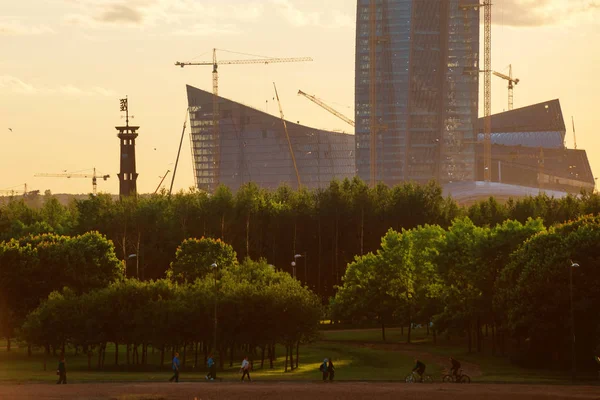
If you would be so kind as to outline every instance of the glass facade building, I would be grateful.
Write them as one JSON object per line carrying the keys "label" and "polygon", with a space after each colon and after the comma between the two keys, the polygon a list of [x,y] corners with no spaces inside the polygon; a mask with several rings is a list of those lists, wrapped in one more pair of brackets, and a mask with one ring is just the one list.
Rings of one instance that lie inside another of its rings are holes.
{"label": "glass facade building", "polygon": [[467,0],[358,0],[357,7],[355,100],[356,136],[356,165],[359,177],[368,182],[373,180],[391,185],[405,181],[426,182],[434,178],[442,183],[457,181],[473,180],[475,176],[475,150],[478,104],[479,38],[479,10],[472,7],[474,2]]}
{"label": "glass facade building", "polygon": [[[191,144],[195,178],[198,189],[212,193],[219,184],[227,185],[234,192],[242,185],[251,181],[264,188],[274,189],[283,184],[297,189],[298,182],[283,124],[280,118],[227,99],[219,97],[219,127],[217,136],[213,127],[213,94],[187,85],[187,91],[191,132]],[[302,186],[313,189],[325,187],[334,179],[352,178],[355,174],[354,145],[354,136],[349,134],[319,130],[286,121],[291,142]]]}

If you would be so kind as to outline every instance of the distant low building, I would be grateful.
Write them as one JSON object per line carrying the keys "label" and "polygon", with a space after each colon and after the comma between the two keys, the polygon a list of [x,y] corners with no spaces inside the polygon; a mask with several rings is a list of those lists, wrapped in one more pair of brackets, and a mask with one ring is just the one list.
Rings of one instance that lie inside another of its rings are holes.
{"label": "distant low building", "polygon": [[[594,191],[595,181],[585,150],[568,149],[564,146],[566,130],[559,99],[541,103],[493,115],[492,120],[492,152],[491,175],[493,182],[532,187],[540,189],[576,193],[582,190]],[[478,145],[476,151],[477,167],[476,176],[478,181],[483,180],[483,117],[479,122]]]}
{"label": "distant low building", "polygon": [[[288,142],[282,121],[278,117],[218,96],[219,108],[219,135],[215,138],[213,126],[213,94],[191,86],[187,86],[187,91],[191,129],[191,140],[195,179],[198,188],[212,193],[219,184],[223,184],[235,191],[241,186],[251,181],[263,188],[275,189],[284,183],[297,189],[298,183]],[[287,126],[302,186],[313,189],[325,187],[334,179],[352,178],[355,174],[354,135],[316,129],[287,121]]]}
{"label": "distant low building", "polygon": [[[478,181],[476,182],[460,182],[450,183],[443,185],[443,195],[452,197],[460,206],[469,206],[480,201],[486,200],[492,197],[498,202],[503,203],[512,198],[513,199],[539,195],[541,193],[538,188],[523,186],[494,182],[486,182]],[[569,194],[563,191],[547,190],[542,190],[546,195],[558,199],[566,197]]]}

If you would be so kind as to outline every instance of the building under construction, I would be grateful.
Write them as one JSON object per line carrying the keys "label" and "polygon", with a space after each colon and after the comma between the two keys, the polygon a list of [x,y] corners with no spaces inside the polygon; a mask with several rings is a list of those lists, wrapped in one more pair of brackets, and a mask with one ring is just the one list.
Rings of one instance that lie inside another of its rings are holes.
{"label": "building under construction", "polygon": [[[191,144],[195,177],[197,187],[210,193],[221,183],[234,191],[244,184],[252,181],[261,187],[274,189],[283,184],[298,188],[298,175],[302,186],[313,189],[328,186],[333,179],[352,178],[355,174],[354,147],[354,136],[349,134],[320,130],[288,122],[287,126],[290,142],[288,142],[282,119],[264,112],[221,97],[217,98],[219,111],[218,120],[219,133],[216,137],[213,125],[213,94],[188,85],[187,90],[191,131]],[[294,155],[290,154],[290,146]]]}
{"label": "building under construction", "polygon": [[[544,190],[554,190],[575,193],[585,190],[594,190],[595,182],[585,150],[567,149],[565,143],[566,128],[559,100],[553,100],[497,114],[492,116],[492,146],[491,181],[538,188]],[[479,130],[477,150],[477,180],[483,180],[483,117],[479,122]]]}
{"label": "building under construction", "polygon": [[356,164],[359,177],[372,184],[379,182],[394,185],[404,181],[424,183],[434,178],[441,183],[473,180],[475,168],[475,148],[478,108],[480,11],[477,7],[464,7],[465,0],[357,0],[355,103],[356,137]]}

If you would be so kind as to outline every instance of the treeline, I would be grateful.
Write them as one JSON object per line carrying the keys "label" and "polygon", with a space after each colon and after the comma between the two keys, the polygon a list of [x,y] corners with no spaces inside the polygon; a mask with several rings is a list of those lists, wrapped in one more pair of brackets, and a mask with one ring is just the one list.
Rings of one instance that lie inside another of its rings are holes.
{"label": "treeline", "polygon": [[[399,232],[390,229],[384,237],[378,251],[357,257],[348,267],[341,286],[331,305],[332,318],[353,321],[378,319],[385,340],[385,326],[394,323],[406,327],[409,343],[413,324],[422,324],[430,328],[435,342],[438,334],[463,338],[469,351],[483,351],[486,341],[491,348],[486,349],[494,354],[509,354],[514,361],[525,365],[569,367],[571,358],[572,326],[576,337],[576,351],[578,363],[586,368],[594,365],[594,356],[600,353],[600,216],[589,216],[546,228],[541,219],[529,219],[524,223],[508,220],[492,227],[478,226],[467,217],[457,219],[446,229],[436,225],[427,225]],[[573,326],[570,313],[570,272],[573,279]]]}
{"label": "treeline", "polygon": [[[205,366],[208,353],[216,347],[221,368],[227,359],[231,365],[246,354],[263,368],[266,361],[272,369],[276,343],[286,347],[286,369],[298,367],[300,344],[311,340],[316,334],[322,310],[318,298],[285,273],[275,272],[264,262],[247,261],[235,268],[212,272],[202,279],[186,285],[178,285],[166,280],[143,282],[133,279],[117,282],[105,288],[78,295],[69,290],[52,294],[50,298],[28,316],[19,334],[27,343],[45,348],[48,355],[52,349],[64,349],[65,344],[79,349],[88,355],[88,368],[92,368],[92,360],[99,369],[110,363],[117,365],[147,365],[149,346],[161,352],[159,367],[168,362],[176,350],[181,353],[183,366]],[[114,360],[106,360],[107,343],[114,343]],[[217,334],[215,343],[214,309],[217,305]]]}
{"label": "treeline", "polygon": [[377,250],[381,237],[391,228],[397,230],[413,228],[430,223],[447,229],[455,218],[467,216],[478,226],[492,226],[509,218],[524,223],[529,217],[540,218],[549,226],[600,211],[600,196],[594,193],[557,200],[543,195],[500,204],[492,198],[463,209],[451,199],[443,197],[441,188],[433,183],[424,186],[405,184],[390,188],[382,184],[372,188],[356,178],[352,180],[332,181],[327,189],[312,191],[305,190],[295,191],[284,186],[274,191],[262,190],[252,183],[245,185],[235,195],[222,186],[212,195],[194,190],[179,193],[170,197],[165,192],[151,196],[120,200],[101,194],[63,206],[50,195],[44,197],[42,207],[29,207],[23,200],[14,200],[0,207],[0,240],[19,238],[28,234],[52,233],[74,236],[97,230],[115,243],[118,259],[127,260],[126,276],[147,280],[163,278],[181,242],[190,237],[207,237],[218,238],[232,245],[240,258],[265,259],[278,268],[291,273],[291,263],[297,254],[303,256],[296,260],[296,276],[324,300],[335,293],[334,286],[340,284],[347,264],[356,256]]}
{"label": "treeline", "polygon": [[286,273],[277,271],[264,260],[256,262],[246,258],[240,265],[231,246],[217,240],[206,238],[185,240],[177,251],[175,260],[167,272],[168,279],[144,282],[124,277],[122,265],[114,256],[113,245],[98,233],[89,233],[83,236],[72,238],[53,235],[44,235],[13,240],[0,246],[0,311],[5,317],[1,326],[6,330],[0,333],[9,338],[17,336],[31,347],[42,347],[47,355],[67,347],[79,349],[88,355],[88,367],[92,368],[92,356],[96,354],[98,368],[104,368],[107,344],[112,343],[115,349],[114,365],[147,364],[149,347],[161,351],[161,367],[177,350],[182,353],[184,365],[193,357],[193,365],[203,365],[209,351],[216,351],[222,367],[228,353],[230,362],[243,353],[264,364],[266,356],[272,369],[276,343],[286,347],[286,369],[298,367],[300,344],[314,339],[323,310],[319,298]]}

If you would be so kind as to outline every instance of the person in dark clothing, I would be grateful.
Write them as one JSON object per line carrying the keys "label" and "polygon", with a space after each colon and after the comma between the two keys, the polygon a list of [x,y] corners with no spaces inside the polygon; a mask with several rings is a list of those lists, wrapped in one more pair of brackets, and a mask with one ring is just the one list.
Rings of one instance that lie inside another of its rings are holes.
{"label": "person in dark clothing", "polygon": [[323,381],[326,381],[328,377],[328,359],[324,359],[323,363],[321,364],[319,369],[322,373],[322,377]]}
{"label": "person in dark clothing", "polygon": [[174,379],[178,384],[179,380],[179,369],[180,367],[179,354],[180,353],[176,352],[172,362],[172,368],[174,372],[174,375],[169,380],[171,383]]}
{"label": "person in dark clothing", "polygon": [[422,382],[424,373],[426,368],[426,365],[417,359],[415,359],[416,364],[412,371],[413,372],[417,372],[418,375],[419,373],[420,379],[421,383]]}
{"label": "person in dark clothing", "polygon": [[458,377],[458,372],[461,366],[460,362],[452,357],[450,357],[450,360],[452,364],[452,367],[450,371],[451,373],[455,378],[456,380]]}
{"label": "person in dark clothing", "polygon": [[329,380],[332,381],[333,381],[335,373],[335,368],[333,364],[331,359],[329,359],[329,363],[327,369],[328,375],[329,373]]}
{"label": "person in dark clothing", "polygon": [[65,384],[67,383],[66,370],[66,365],[65,358],[64,354],[61,354],[58,365],[57,374],[59,377],[57,384]]}
{"label": "person in dark clothing", "polygon": [[216,378],[216,364],[215,362],[212,354],[210,354],[208,359],[207,361],[207,365],[209,370],[205,378],[205,379],[210,380],[208,379],[213,380]]}

